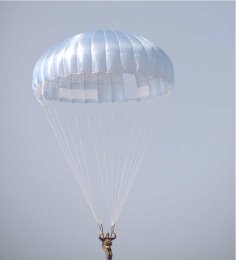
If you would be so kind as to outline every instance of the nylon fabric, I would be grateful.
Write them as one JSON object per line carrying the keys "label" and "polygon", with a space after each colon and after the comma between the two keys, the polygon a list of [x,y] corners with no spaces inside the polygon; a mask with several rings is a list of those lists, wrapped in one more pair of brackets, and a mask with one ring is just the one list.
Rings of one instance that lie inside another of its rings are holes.
{"label": "nylon fabric", "polygon": [[[157,95],[162,95],[168,92],[172,89],[174,82],[174,72],[172,63],[167,55],[159,48],[146,39],[132,34],[117,31],[99,30],[92,32],[85,32],[65,40],[60,43],[55,45],[45,52],[36,64],[33,73],[33,81],[32,85],[34,93],[40,102],[44,102],[53,100],[62,102],[81,103],[126,101],[130,99],[139,101]],[[127,84],[123,78],[124,74],[129,74],[135,76],[137,89],[132,98],[128,98],[125,90]]]}

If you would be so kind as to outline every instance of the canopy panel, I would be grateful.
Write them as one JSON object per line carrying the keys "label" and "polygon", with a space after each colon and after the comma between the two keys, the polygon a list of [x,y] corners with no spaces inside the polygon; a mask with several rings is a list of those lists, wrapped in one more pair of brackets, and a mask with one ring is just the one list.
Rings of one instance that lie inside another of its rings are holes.
{"label": "canopy panel", "polygon": [[[33,74],[33,90],[37,98],[42,102],[53,100],[55,101],[77,103],[94,103],[125,101],[132,99],[139,101],[157,95],[162,95],[168,92],[172,89],[174,82],[174,73],[173,66],[168,56],[159,48],[155,46],[145,38],[128,33],[107,30],[103,31],[99,30],[92,32],[84,32],[66,40],[54,46],[44,53],[35,66]],[[130,87],[124,79],[124,74],[129,74],[135,76],[136,90],[132,98],[127,96],[126,89]]]}

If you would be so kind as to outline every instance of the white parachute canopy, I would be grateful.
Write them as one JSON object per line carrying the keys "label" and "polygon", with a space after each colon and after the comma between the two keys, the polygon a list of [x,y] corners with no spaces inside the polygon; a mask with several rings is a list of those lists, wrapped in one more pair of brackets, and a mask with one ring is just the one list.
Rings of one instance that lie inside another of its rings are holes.
{"label": "white parachute canopy", "polygon": [[136,175],[142,163],[146,148],[146,131],[150,126],[145,125],[143,113],[144,106],[142,101],[154,96],[160,96],[170,92],[174,83],[174,73],[173,66],[168,56],[159,48],[155,46],[145,38],[128,33],[107,30],[81,33],[54,46],[44,53],[35,66],[33,74],[33,92],[43,108],[71,169],[97,222],[102,223],[109,221],[112,225],[117,222]]}

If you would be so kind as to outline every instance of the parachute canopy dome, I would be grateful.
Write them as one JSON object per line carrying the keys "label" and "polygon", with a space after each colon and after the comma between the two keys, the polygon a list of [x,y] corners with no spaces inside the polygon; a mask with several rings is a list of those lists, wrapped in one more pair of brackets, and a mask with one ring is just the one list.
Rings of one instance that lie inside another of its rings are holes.
{"label": "parachute canopy dome", "polygon": [[[54,46],[44,53],[35,66],[33,74],[33,89],[34,93],[40,102],[43,103],[50,100],[55,101],[77,103],[94,103],[109,102],[126,101],[130,99],[140,101],[156,95],[162,95],[169,92],[173,88],[174,80],[174,72],[172,63],[168,56],[159,48],[155,46],[148,40],[142,37],[127,33],[115,31],[103,31],[100,30],[92,32],[85,32],[72,37]],[[129,86],[125,80],[125,74],[130,74],[136,79],[135,93],[133,97],[129,98],[127,94],[127,90]]]}

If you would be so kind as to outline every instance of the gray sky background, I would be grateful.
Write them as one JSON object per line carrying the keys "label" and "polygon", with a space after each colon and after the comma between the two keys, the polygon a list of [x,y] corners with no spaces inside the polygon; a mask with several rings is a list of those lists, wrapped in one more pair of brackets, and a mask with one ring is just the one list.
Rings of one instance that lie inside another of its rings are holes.
{"label": "gray sky background", "polygon": [[111,29],[125,31],[144,36],[163,49],[170,57],[175,67],[176,79],[175,89],[169,98],[159,102],[149,116],[156,134],[151,148],[126,204],[117,227],[118,239],[114,243],[114,259],[126,259],[199,260],[234,260],[234,254],[234,28],[234,2],[116,2],[110,3],[94,2],[26,3],[0,2],[0,85],[1,89],[0,120],[0,260],[50,260],[105,259],[97,237],[98,229],[65,160],[40,106],[34,97],[31,88],[32,70],[39,56],[54,43],[81,32],[97,29]]}

